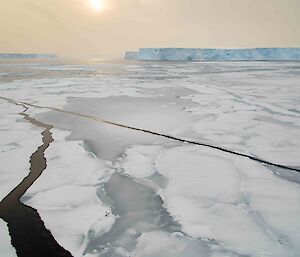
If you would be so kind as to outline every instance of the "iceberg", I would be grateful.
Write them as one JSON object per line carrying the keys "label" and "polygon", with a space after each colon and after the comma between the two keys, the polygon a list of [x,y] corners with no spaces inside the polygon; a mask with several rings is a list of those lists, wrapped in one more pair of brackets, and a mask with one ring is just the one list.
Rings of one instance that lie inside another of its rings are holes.
{"label": "iceberg", "polygon": [[132,60],[137,60],[139,56],[139,52],[137,51],[127,51],[125,54],[125,59]]}
{"label": "iceberg", "polygon": [[125,59],[130,59],[146,61],[300,61],[300,48],[260,48],[238,49],[216,49],[194,48],[142,48],[137,52],[127,52],[125,55]]}
{"label": "iceberg", "polygon": [[32,53],[28,54],[12,53],[6,53],[4,54],[0,54],[0,59],[44,59],[53,58],[57,58],[59,57],[55,54],[49,53],[36,54]]}

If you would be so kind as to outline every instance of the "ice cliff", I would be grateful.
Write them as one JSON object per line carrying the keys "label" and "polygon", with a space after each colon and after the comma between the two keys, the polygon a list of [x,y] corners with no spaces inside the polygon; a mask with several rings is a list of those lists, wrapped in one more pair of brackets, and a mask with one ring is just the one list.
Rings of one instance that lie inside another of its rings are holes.
{"label": "ice cliff", "polygon": [[7,54],[7,53],[5,54],[0,54],[0,59],[37,59],[52,58],[56,58],[59,57],[55,54],[48,53],[38,54],[27,54],[13,53]]}
{"label": "ice cliff", "polygon": [[124,59],[131,59],[147,61],[300,61],[300,48],[262,48],[240,49],[219,49],[185,48],[142,48],[137,52],[127,52]]}
{"label": "ice cliff", "polygon": [[134,60],[138,60],[139,56],[139,52],[137,51],[127,51],[125,55],[125,59]]}

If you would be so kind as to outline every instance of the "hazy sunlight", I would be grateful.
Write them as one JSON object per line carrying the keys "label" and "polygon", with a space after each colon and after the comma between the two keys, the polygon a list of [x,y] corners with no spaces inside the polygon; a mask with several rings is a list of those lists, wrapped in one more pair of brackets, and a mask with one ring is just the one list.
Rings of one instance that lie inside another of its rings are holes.
{"label": "hazy sunlight", "polygon": [[104,8],[104,4],[103,0],[90,0],[91,6],[93,9],[93,10],[98,11],[102,11]]}

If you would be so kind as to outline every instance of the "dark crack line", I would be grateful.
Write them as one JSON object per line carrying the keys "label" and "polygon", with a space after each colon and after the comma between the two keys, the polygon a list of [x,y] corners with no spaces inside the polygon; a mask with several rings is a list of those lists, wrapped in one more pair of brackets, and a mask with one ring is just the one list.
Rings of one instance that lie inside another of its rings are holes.
{"label": "dark crack line", "polygon": [[33,125],[44,128],[42,135],[42,140],[43,144],[39,146],[35,152],[30,157],[30,174],[24,178],[22,182],[9,193],[0,203],[0,218],[7,222],[12,245],[16,250],[17,255],[20,257],[60,257],[72,257],[71,253],[66,250],[58,244],[52,234],[45,226],[37,210],[21,203],[20,199],[30,187],[41,175],[47,166],[47,161],[44,155],[45,150],[48,148],[53,141],[52,135],[50,131],[53,127],[53,126],[35,120],[25,113],[29,108],[23,104],[15,102],[14,104],[19,105],[25,108],[20,114]]}
{"label": "dark crack line", "polygon": [[181,142],[210,148],[238,156],[248,158],[254,161],[273,166],[280,168],[298,172],[300,172],[300,168],[290,167],[285,165],[279,164],[264,160],[260,158],[245,154],[228,149],[218,146],[185,139],[176,137],[170,135],[164,134],[149,130],[130,126],[102,119],[103,118],[96,117],[89,115],[70,111],[62,110],[62,109],[45,106],[41,106],[34,104],[27,103],[22,101],[17,101],[13,99],[2,97],[0,95],[0,99],[2,99],[12,103],[18,103],[23,105],[37,108],[42,109],[46,109],[55,111],[68,114],[86,118],[99,122],[128,129],[145,133],[154,135]]}

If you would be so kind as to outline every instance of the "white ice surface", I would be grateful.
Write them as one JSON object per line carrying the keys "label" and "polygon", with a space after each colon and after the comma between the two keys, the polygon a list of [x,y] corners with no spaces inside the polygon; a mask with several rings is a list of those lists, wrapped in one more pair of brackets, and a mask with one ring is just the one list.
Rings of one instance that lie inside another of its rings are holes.
{"label": "white ice surface", "polygon": [[[166,186],[161,188],[158,192],[162,197],[165,206],[170,213],[182,226],[182,231],[192,237],[213,240],[220,244],[214,250],[215,256],[237,256],[234,254],[257,257],[290,256],[296,257],[300,251],[299,245],[300,241],[300,188],[299,184],[293,183],[283,180],[261,165],[246,158],[237,157],[202,147],[183,146],[165,149],[154,146],[134,146],[127,150],[121,162],[124,170],[127,174],[137,178],[145,178],[158,171],[166,181]],[[143,247],[136,251],[143,256],[157,256],[156,246],[167,256],[172,256],[172,251],[165,253],[162,245],[157,246],[147,241],[148,247]],[[139,239],[143,242],[144,236]],[[170,243],[167,239],[166,246]],[[164,243],[163,239],[158,241]],[[178,256],[187,256],[183,254]]]}
{"label": "white ice surface", "polygon": [[15,250],[11,244],[11,238],[10,238],[8,229],[7,225],[4,221],[0,219],[0,229],[1,233],[0,238],[0,256],[3,257],[15,257],[17,256]]}
{"label": "white ice surface", "polygon": [[13,105],[1,100],[0,101],[0,158],[1,167],[0,172],[0,201],[7,195],[28,175],[30,166],[29,160],[32,153],[36,151],[37,147],[42,143],[40,134],[42,130],[26,121],[18,114],[25,109],[22,107]]}
{"label": "white ice surface", "polygon": [[235,157],[205,148],[185,146],[173,148],[160,154],[156,163],[157,170],[167,179],[167,187],[160,191],[168,211],[183,225],[183,231],[194,237],[214,239],[223,243],[225,248],[247,256],[267,257],[296,256],[300,251],[299,247],[300,239],[299,233],[300,229],[300,185],[280,179],[263,166],[247,159]]}
{"label": "white ice surface", "polygon": [[110,213],[110,208],[104,205],[97,196],[95,187],[105,176],[109,169],[109,164],[96,159],[95,156],[85,151],[80,141],[66,141],[65,139],[70,133],[54,129],[52,130],[54,141],[46,151],[47,167],[43,174],[26,193],[23,202],[28,205],[38,210],[47,228],[52,232],[58,243],[71,252],[75,257],[82,256],[88,237],[89,230],[108,230],[115,220],[113,216],[106,217],[106,213]]}
{"label": "white ice surface", "polygon": [[[148,98],[159,96],[183,97],[193,104],[184,109],[197,117],[192,124],[165,128],[165,133],[221,146],[250,154],[281,164],[300,166],[300,136],[299,131],[300,119],[299,63],[170,63],[114,64],[105,63],[98,65],[58,65],[24,64],[1,66],[9,69],[29,67],[35,72],[52,72],[51,78],[45,73],[43,78],[27,77],[27,71],[22,74],[6,72],[5,79],[18,75],[22,80],[0,82],[0,95],[40,105],[61,108],[67,103],[68,97],[103,98],[114,96],[126,96]],[[299,185],[282,179],[263,166],[246,159],[237,158],[204,148],[186,146],[167,149],[159,146],[127,145],[123,158],[117,159],[114,165],[117,172],[124,172],[143,184],[154,173],[159,172],[165,182],[157,185],[158,191],[170,213],[182,227],[187,236],[157,231],[143,234],[138,240],[137,247],[132,251],[133,256],[172,256],[174,248],[178,256],[191,257],[204,250],[194,243],[195,238],[214,239],[216,243],[211,250],[211,257],[234,257],[242,255],[254,257],[299,257],[299,236],[300,198]],[[110,162],[100,160],[85,150],[85,144],[81,141],[66,141],[67,132],[53,130],[55,140],[46,152],[48,166],[44,173],[25,195],[23,201],[37,209],[46,225],[60,244],[76,256],[81,256],[91,233],[105,234],[116,220],[113,215],[105,216],[111,209],[100,201],[96,194],[96,187],[99,182],[107,180],[113,171]],[[0,160],[3,167],[0,172],[0,192],[2,198],[28,174],[30,156],[41,143],[40,130],[25,122],[15,122],[23,118],[17,114],[23,109],[1,100],[0,110],[1,114]],[[154,128],[149,116],[130,114],[128,120],[123,116],[124,108],[118,114],[123,120]],[[27,111],[32,115],[48,110],[31,108]],[[168,121],[168,115],[159,114],[159,119]],[[89,109],[89,105],[82,107],[81,112]],[[176,93],[180,90],[189,94]]]}
{"label": "white ice surface", "polygon": [[[179,133],[170,129],[168,133],[200,141],[205,141],[225,147],[258,156],[267,160],[293,166],[299,166],[300,132],[300,110],[299,63],[254,62],[192,63],[145,63],[138,64],[118,63],[109,63],[82,65],[71,65],[23,64],[26,68],[31,67],[32,71],[56,72],[59,77],[63,72],[63,77],[56,78],[52,76],[39,79],[26,79],[0,83],[0,92],[3,96],[41,105],[62,108],[66,103],[68,97],[103,98],[112,96],[153,97],[157,95],[170,95],[174,89],[187,88],[195,91],[184,97],[196,105],[185,109],[198,117],[198,121],[187,127]],[[29,113],[45,112],[48,110],[30,108]],[[147,126],[149,118],[144,119],[139,122]],[[22,65],[18,64],[17,68],[21,69]],[[169,88],[168,92],[162,88]]]}
{"label": "white ice surface", "polygon": [[156,172],[155,167],[155,159],[156,155],[160,152],[162,148],[159,146],[145,146],[137,145],[139,146],[134,146],[128,149],[125,153],[126,157],[123,159],[121,163],[123,163],[122,167],[126,173],[132,176],[137,178],[141,178],[150,176]]}
{"label": "white ice surface", "polygon": [[[299,79],[298,75],[291,75],[279,70],[271,71],[245,73],[239,72],[222,73],[215,75],[208,75],[200,79],[193,79],[192,83],[187,83],[186,87],[196,90],[199,94],[187,97],[198,105],[187,110],[199,115],[199,121],[194,124],[193,128],[203,139],[213,143],[254,155],[273,162],[293,166],[299,166],[300,132],[300,117],[299,107],[300,94]],[[269,68],[266,64],[266,69]]]}

